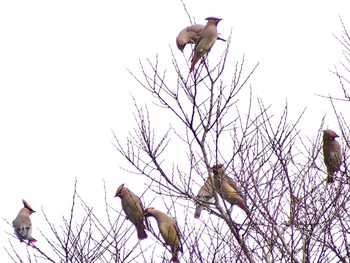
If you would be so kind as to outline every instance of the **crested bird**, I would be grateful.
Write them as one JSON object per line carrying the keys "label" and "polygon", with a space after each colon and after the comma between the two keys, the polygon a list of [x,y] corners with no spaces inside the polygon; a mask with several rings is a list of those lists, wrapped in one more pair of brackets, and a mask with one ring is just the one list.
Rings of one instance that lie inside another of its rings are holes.
{"label": "crested bird", "polygon": [[182,30],[181,30],[176,39],[176,43],[178,48],[182,53],[184,49],[186,45],[187,44],[195,44],[204,28],[204,25],[197,24],[186,27]]}
{"label": "crested bird", "polygon": [[222,164],[217,164],[212,167],[212,169],[214,176],[214,186],[219,195],[226,201],[233,205],[231,206],[236,205],[246,212],[246,213],[249,217],[250,213],[250,212],[245,202],[244,196],[241,190],[234,180],[228,176],[227,176],[225,172]]}
{"label": "crested bird", "polygon": [[136,195],[130,190],[122,184],[118,188],[116,192],[115,197],[120,197],[121,201],[122,207],[126,215],[126,218],[129,219],[136,228],[137,232],[138,240],[142,240],[147,238],[147,235],[145,231],[145,227],[143,215],[144,215],[144,208],[142,203],[139,197]]}
{"label": "crested bird", "polygon": [[20,240],[22,243],[24,240],[28,240],[28,244],[30,244],[36,242],[37,240],[31,236],[32,232],[32,226],[31,222],[30,215],[35,212],[25,200],[22,200],[24,206],[19,212],[17,216],[14,220],[12,224],[16,235]]}
{"label": "crested bird", "polygon": [[183,253],[182,245],[180,240],[181,234],[180,236],[180,231],[176,221],[172,218],[160,211],[153,208],[147,208],[145,211],[145,216],[147,217],[151,216],[155,218],[157,222],[159,230],[166,244],[170,246],[172,254],[172,258],[171,261],[174,262],[179,262],[177,254],[179,252]]}
{"label": "crested bird", "polygon": [[[184,49],[186,45],[187,44],[194,44],[198,41],[199,37],[203,30],[204,30],[205,26],[200,24],[196,24],[189,26],[180,31],[176,39],[176,44],[178,48],[182,53]],[[226,41],[225,39],[218,37],[217,38],[217,39],[222,41]]]}
{"label": "crested bird", "polygon": [[194,50],[194,54],[192,59],[192,63],[190,69],[190,73],[193,71],[196,64],[199,60],[201,58],[210,51],[210,50],[216,41],[218,36],[217,26],[221,19],[213,17],[209,17],[205,19],[208,20],[208,21],[198,39],[195,45]]}
{"label": "crested bird", "polygon": [[326,182],[329,183],[333,183],[334,181],[334,176],[339,169],[341,165],[341,152],[340,145],[337,140],[334,139],[338,137],[340,137],[332,130],[328,129],[323,131],[323,146],[324,162],[326,166],[327,170],[327,175]]}

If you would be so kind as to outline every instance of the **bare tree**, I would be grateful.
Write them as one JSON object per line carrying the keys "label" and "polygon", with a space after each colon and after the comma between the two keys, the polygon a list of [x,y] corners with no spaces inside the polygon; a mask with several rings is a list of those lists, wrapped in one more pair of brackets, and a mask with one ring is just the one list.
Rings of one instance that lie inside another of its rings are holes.
{"label": "bare tree", "polygon": [[[162,112],[169,112],[166,119],[156,123],[157,113],[149,110],[149,105],[141,107],[134,98],[136,112],[134,116],[137,128],[130,132],[125,143],[116,136],[115,147],[147,182],[156,196],[160,196],[169,212],[183,218],[180,224],[182,230],[185,250],[182,262],[327,262],[336,261],[344,262],[349,260],[348,209],[349,203],[347,171],[348,150],[343,151],[344,168],[337,176],[337,183],[331,186],[325,184],[326,171],[323,162],[321,137],[323,122],[317,135],[308,139],[298,127],[298,123],[303,116],[303,110],[297,120],[290,120],[288,116],[288,104],[278,113],[274,112],[258,98],[254,100],[253,89],[247,84],[259,64],[247,71],[245,65],[245,58],[238,62],[233,63],[229,55],[230,38],[227,43],[227,47],[219,62],[213,62],[210,55],[203,60],[193,75],[190,76],[176,54],[172,52],[173,68],[177,79],[160,67],[158,56],[154,61],[140,62],[142,78],[129,71],[141,87],[153,97],[153,101]],[[209,176],[212,176],[211,167],[219,163],[224,164],[226,171],[241,187],[246,196],[251,215],[246,217],[236,206],[232,208],[215,193],[215,203],[208,204],[196,198],[197,191]],[[197,202],[206,206],[209,216],[202,220],[199,229],[195,221],[190,219],[194,212],[193,207]],[[228,70],[232,75],[230,81],[225,81],[224,74]],[[169,126],[163,134],[158,133],[165,125]],[[230,71],[232,63],[234,68]]]}
{"label": "bare tree", "polygon": [[[161,67],[158,59],[140,62],[141,76],[130,72],[142,90],[152,97],[152,104],[139,105],[138,98],[134,98],[135,112],[135,127],[124,140],[115,134],[115,147],[130,165],[124,169],[137,174],[146,183],[144,193],[153,198],[145,203],[176,217],[180,229],[184,252],[180,258],[180,262],[350,262],[350,209],[349,180],[347,163],[349,159],[349,127],[344,116],[335,109],[334,98],[327,97],[332,103],[342,136],[342,168],[335,176],[335,183],[329,186],[325,184],[326,170],[323,161],[321,136],[324,123],[322,118],[318,134],[308,135],[297,125],[303,117],[304,109],[296,120],[290,120],[287,103],[277,112],[255,96],[249,82],[259,63],[249,68],[244,56],[236,62],[230,54],[230,37],[222,56],[216,60],[210,53],[198,63],[193,75],[188,73],[187,58],[172,51],[172,69],[170,73]],[[52,251],[44,251],[35,246],[28,247],[27,262],[35,262],[39,259],[54,262],[169,262],[172,256],[170,249],[166,247],[153,221],[149,225],[148,230],[151,234],[146,241],[139,242],[133,239],[135,228],[126,219],[122,210],[115,210],[108,202],[108,191],[105,187],[105,215],[97,214],[78,193],[75,184],[69,218],[63,217],[60,225],[55,224],[51,218],[43,212],[53,236],[41,233]],[[223,200],[218,192],[213,192],[214,202],[207,202],[197,197],[197,192],[208,178],[214,183],[212,167],[221,163],[226,172],[241,188],[250,213],[247,213]],[[344,56],[349,63],[349,36],[343,24],[344,35],[338,39],[345,48]],[[344,96],[348,100],[347,84],[349,79],[335,70],[340,81]],[[199,220],[193,218],[194,208],[198,203],[206,208]],[[6,250],[14,262],[25,262],[12,247],[12,251]],[[350,68],[342,64],[348,73]]]}
{"label": "bare tree", "polygon": [[349,76],[350,70],[350,34],[349,34],[345,25],[340,16],[340,20],[342,27],[343,31],[341,36],[338,36],[334,35],[334,36],[338,41],[341,44],[343,57],[345,61],[341,61],[340,64],[340,69],[337,69],[339,68],[335,66],[335,70],[332,72],[338,77],[342,92],[343,90],[344,99],[348,101],[350,100],[349,92],[349,88],[350,80],[348,74]]}
{"label": "bare tree", "polygon": [[[135,229],[127,226],[131,224],[126,218],[124,212],[115,210],[116,204],[110,205],[108,201],[115,194],[109,194],[104,185],[105,193],[104,201],[105,209],[105,214],[96,214],[93,207],[88,206],[82,197],[78,194],[76,181],[72,197],[72,203],[67,217],[62,217],[61,225],[42,210],[50,231],[40,232],[42,236],[40,244],[36,245],[27,245],[27,256],[26,261],[14,248],[10,240],[11,250],[5,248],[13,262],[37,262],[41,260],[52,262],[124,262],[147,261],[145,255],[149,256],[147,252],[151,246],[142,247],[136,238]],[[44,244],[46,245],[45,249],[40,247]]]}

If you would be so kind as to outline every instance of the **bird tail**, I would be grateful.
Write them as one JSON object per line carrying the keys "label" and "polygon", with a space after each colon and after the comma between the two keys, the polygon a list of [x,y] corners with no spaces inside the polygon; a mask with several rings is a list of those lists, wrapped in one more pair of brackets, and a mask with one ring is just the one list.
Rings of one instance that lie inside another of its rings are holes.
{"label": "bird tail", "polygon": [[179,258],[178,260],[177,254],[174,254],[171,260],[171,261],[175,263],[179,263]]}
{"label": "bird tail", "polygon": [[327,175],[326,182],[328,184],[335,182],[334,181],[334,177],[332,173],[330,173]]}
{"label": "bird tail", "polygon": [[198,62],[199,58],[199,57],[195,55],[193,58],[189,73],[191,73],[194,69],[195,64]]}
{"label": "bird tail", "polygon": [[31,237],[29,239],[28,237],[29,244],[31,244],[37,242],[37,240],[35,238]]}
{"label": "bird tail", "polygon": [[144,227],[140,226],[137,227],[137,232],[138,238],[139,240],[143,240],[147,238],[147,235],[145,231]]}
{"label": "bird tail", "polygon": [[199,219],[202,211],[204,207],[201,205],[197,205],[195,211],[194,217],[195,219]]}
{"label": "bird tail", "polygon": [[239,202],[238,205],[242,210],[244,210],[248,217],[249,216],[250,216],[251,213],[249,209],[245,203],[243,202]]}

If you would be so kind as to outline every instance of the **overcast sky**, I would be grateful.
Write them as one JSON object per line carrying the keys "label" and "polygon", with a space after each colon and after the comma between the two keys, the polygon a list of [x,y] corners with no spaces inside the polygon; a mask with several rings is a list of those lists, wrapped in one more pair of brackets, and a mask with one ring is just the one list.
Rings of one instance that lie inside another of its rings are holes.
{"label": "overcast sky", "polygon": [[[189,25],[189,21],[180,1],[138,1],[1,1],[0,6],[0,134],[1,216],[11,223],[22,206],[22,197],[38,212],[31,217],[34,227],[33,235],[41,239],[36,229],[44,223],[41,207],[49,214],[57,217],[69,211],[74,180],[78,178],[78,190],[92,206],[103,201],[103,178],[106,182],[111,199],[119,185],[130,180],[130,175],[121,170],[119,166],[128,167],[126,163],[111,145],[114,141],[112,129],[121,140],[128,131],[135,127],[132,116],[134,110],[131,94],[144,103],[149,97],[127,71],[139,72],[139,60],[154,59],[157,53],[162,67],[172,70],[170,48],[181,57],[182,53],[176,50],[175,39],[180,30]],[[338,127],[327,101],[315,95],[340,95],[338,80],[329,71],[342,60],[341,47],[332,34],[341,35],[340,15],[350,31],[349,1],[290,1],[284,4],[280,1],[232,1],[222,0],[210,1],[202,0],[186,2],[187,9],[198,23],[205,24],[205,17],[212,16],[223,18],[218,27],[223,38],[227,38],[232,30],[232,42],[230,55],[239,61],[244,53],[248,68],[260,63],[250,82],[255,96],[263,98],[267,105],[271,103],[276,111],[281,110],[287,98],[293,120],[307,106],[307,111],[303,120],[305,131],[310,137],[317,133],[321,118],[327,112],[326,126],[337,131]],[[5,233],[13,230],[1,220],[0,225],[2,248],[10,237]],[[212,51],[213,55],[220,55],[226,47],[223,42],[217,42]],[[349,104],[339,104],[345,115],[349,113]],[[142,179],[135,183],[135,192],[142,193],[138,188],[143,186]],[[0,248],[0,258],[4,259],[4,251]],[[188,58],[191,50],[187,48],[185,54]],[[120,201],[116,200],[116,208],[120,208]],[[187,75],[188,67],[182,70]],[[20,244],[11,239],[21,249]]]}

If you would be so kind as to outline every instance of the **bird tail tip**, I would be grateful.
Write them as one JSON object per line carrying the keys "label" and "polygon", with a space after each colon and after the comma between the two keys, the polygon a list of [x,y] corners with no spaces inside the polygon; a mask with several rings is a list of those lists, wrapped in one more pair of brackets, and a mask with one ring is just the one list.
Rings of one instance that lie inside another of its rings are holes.
{"label": "bird tail tip", "polygon": [[149,236],[146,235],[142,236],[137,238],[141,241],[142,240],[148,239],[146,238]]}
{"label": "bird tail tip", "polygon": [[329,184],[333,183],[334,181],[334,179],[332,175],[328,175],[326,179],[326,183]]}
{"label": "bird tail tip", "polygon": [[179,258],[178,260],[177,255],[174,255],[171,260],[173,263],[179,263]]}
{"label": "bird tail tip", "polygon": [[146,239],[148,237],[144,229],[145,228],[137,228],[137,234],[138,238],[140,241]]}

